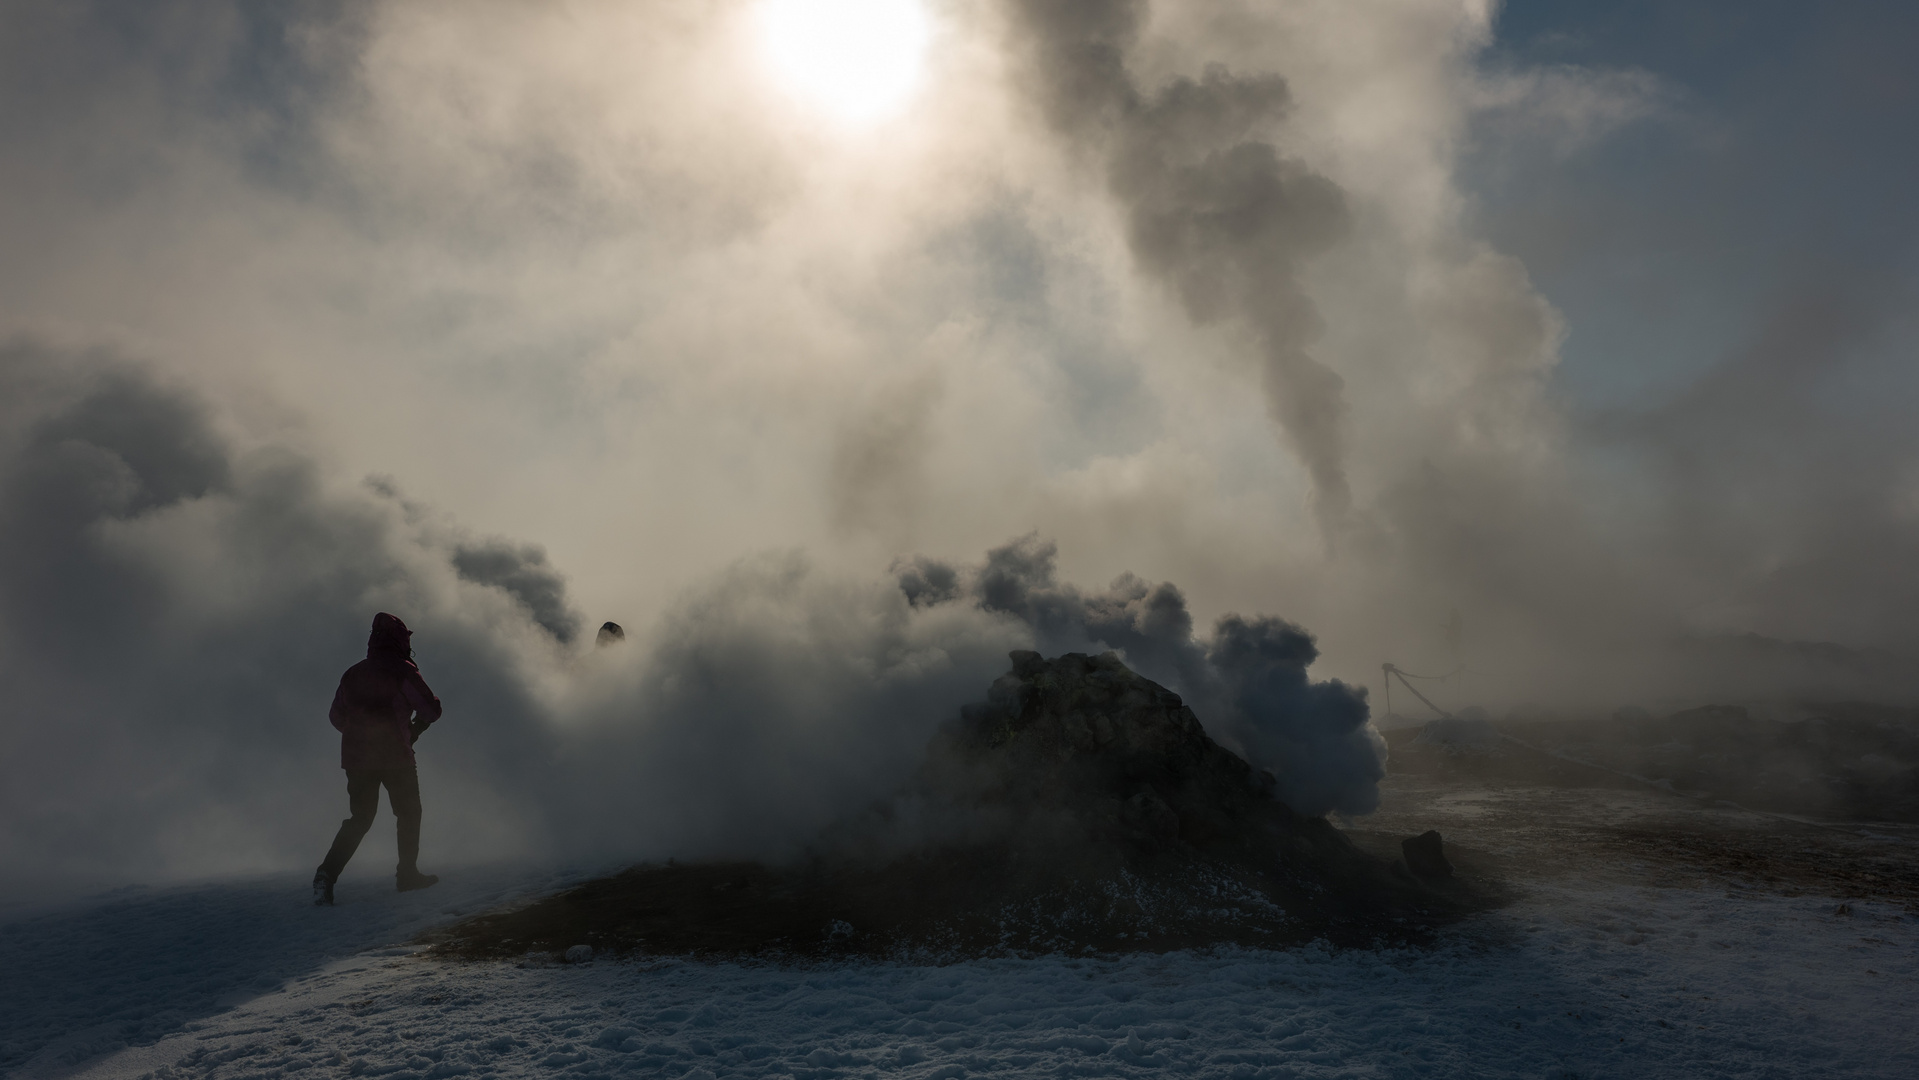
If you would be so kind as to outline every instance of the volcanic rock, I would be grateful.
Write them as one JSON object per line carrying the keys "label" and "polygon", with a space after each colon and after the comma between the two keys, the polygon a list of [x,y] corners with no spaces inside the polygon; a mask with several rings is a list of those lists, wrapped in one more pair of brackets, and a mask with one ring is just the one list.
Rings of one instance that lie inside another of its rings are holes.
{"label": "volcanic rock", "polygon": [[1274,797],[1274,779],[1214,742],[1178,695],[1130,670],[1117,655],[1067,654],[1050,660],[1026,651],[1011,653],[1012,669],[933,738],[923,768],[899,795],[825,831],[810,858],[792,867],[748,864],[639,866],[515,911],[468,919],[433,938],[442,952],[463,956],[504,956],[585,942],[618,953],[805,958],[847,955],[941,961],[981,955],[1159,950],[1227,943],[1270,947],[1320,938],[1346,943],[1415,938],[1477,902],[1462,888],[1394,873],[1389,862],[1360,850],[1326,820],[1298,815]]}
{"label": "volcanic rock", "polygon": [[1030,650],[1011,653],[1013,669],[990,686],[985,703],[963,707],[959,721],[936,736],[920,778],[924,789],[948,801],[1005,810],[1024,822],[1067,815],[1075,818],[1089,842],[1121,842],[1135,849],[1157,851],[1174,844],[1203,845],[1238,832],[1249,815],[1261,809],[1289,813],[1272,799],[1273,778],[1215,743],[1178,695],[1128,669],[1116,654],[1067,654],[1049,662]]}

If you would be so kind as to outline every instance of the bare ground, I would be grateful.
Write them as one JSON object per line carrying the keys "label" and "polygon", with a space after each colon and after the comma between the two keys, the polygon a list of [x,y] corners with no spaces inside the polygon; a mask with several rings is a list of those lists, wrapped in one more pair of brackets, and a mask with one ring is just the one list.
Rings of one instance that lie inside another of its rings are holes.
{"label": "bare ground", "polygon": [[1894,902],[1919,913],[1919,825],[1893,822],[1828,821],[1751,809],[1720,800],[1684,794],[1509,746],[1498,758],[1402,746],[1395,747],[1379,813],[1347,824],[1346,833],[1363,847],[1384,854],[1396,848],[1399,838],[1431,828],[1442,832],[1450,856],[1465,872],[1511,883],[1573,876],[1678,887],[1723,887],[1729,890],[1832,897],[1837,904],[1860,899]]}

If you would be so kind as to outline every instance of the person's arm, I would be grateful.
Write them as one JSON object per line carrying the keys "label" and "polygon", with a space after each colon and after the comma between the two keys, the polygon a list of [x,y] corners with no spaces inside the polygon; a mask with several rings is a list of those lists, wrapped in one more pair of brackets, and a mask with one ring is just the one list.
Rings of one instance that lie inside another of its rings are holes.
{"label": "person's arm", "polygon": [[443,705],[417,672],[410,672],[401,684],[401,692],[408,705],[413,709],[414,715],[409,723],[411,738],[414,742],[429,726],[440,718],[443,712]]}
{"label": "person's arm", "polygon": [[341,685],[337,690],[329,710],[329,720],[333,727],[342,732],[347,730],[348,708],[345,699],[345,686],[344,679]]}

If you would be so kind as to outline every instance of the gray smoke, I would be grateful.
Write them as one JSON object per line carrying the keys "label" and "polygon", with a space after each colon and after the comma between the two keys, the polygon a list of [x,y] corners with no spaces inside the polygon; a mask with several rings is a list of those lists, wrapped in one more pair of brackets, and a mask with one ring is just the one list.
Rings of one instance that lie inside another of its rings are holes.
{"label": "gray smoke", "polygon": [[538,545],[518,544],[500,537],[483,541],[457,544],[452,551],[452,564],[461,579],[501,589],[525,607],[536,622],[563,644],[572,642],[579,631],[582,618],[568,607],[564,578],[549,566],[544,549]]}
{"label": "gray smoke", "polygon": [[15,340],[0,348],[0,384],[7,414],[0,466],[0,683],[7,688],[7,723],[0,725],[0,855],[16,888],[51,879],[79,881],[226,872],[309,861],[339,814],[338,740],[324,712],[341,670],[361,655],[372,611],[402,611],[417,633],[416,652],[432,680],[455,691],[457,739],[438,740],[428,772],[442,856],[514,851],[538,806],[500,815],[498,794],[526,782],[523,764],[551,757],[551,744],[515,666],[530,634],[515,630],[517,606],[461,589],[448,550],[409,531],[406,510],[371,486],[332,491],[309,460],[282,446],[236,447],[197,397],[126,361]]}
{"label": "gray smoke", "polygon": [[[0,458],[0,668],[13,722],[0,727],[0,853],[14,887],[242,872],[317,861],[341,812],[338,742],[324,715],[340,672],[361,655],[372,611],[395,610],[415,629],[415,655],[449,711],[421,747],[430,852],[439,863],[510,856],[773,856],[797,850],[827,824],[892,791],[917,764],[932,731],[1003,672],[1010,648],[1121,649],[1146,672],[1190,694],[1217,735],[1279,774],[1286,795],[1304,812],[1369,809],[1377,762],[1341,758],[1367,716],[1363,695],[1334,683],[1307,683],[1311,639],[1278,623],[1223,621],[1210,647],[1197,641],[1180,591],[1127,576],[1095,594],[1056,581],[1053,547],[1031,538],[994,550],[979,568],[913,560],[893,578],[837,579],[792,554],[747,560],[683,595],[640,649],[560,649],[578,623],[560,578],[537,548],[509,541],[453,542],[420,523],[436,516],[379,483],[333,487],[310,460],[284,445],[239,442],[203,400],[129,361],[21,340],[0,348],[7,425]],[[1335,780],[1325,791],[1304,782],[1312,772]],[[362,859],[378,863],[384,830]]]}
{"label": "gray smoke", "polygon": [[[399,612],[415,631],[415,656],[448,712],[420,746],[429,860],[438,864],[529,855],[547,858],[774,856],[795,851],[828,823],[891,791],[916,764],[931,732],[1004,669],[1007,651],[1031,642],[1016,622],[981,610],[915,608],[887,577],[841,581],[788,554],[746,560],[685,593],[643,649],[558,649],[580,626],[560,577],[537,547],[508,540],[445,540],[429,507],[400,500],[389,481],[331,488],[311,461],[283,445],[239,446],[200,397],[127,360],[54,348],[23,339],[0,346],[0,553],[0,673],[10,722],[0,726],[0,859],[9,869],[6,890],[240,872],[316,863],[344,810],[337,737],[325,715],[341,671],[361,656],[373,611]],[[379,865],[392,834],[379,829],[355,866]]]}
{"label": "gray smoke", "polygon": [[1277,75],[1236,76],[1221,65],[1210,65],[1199,80],[1183,77],[1149,93],[1128,72],[1127,53],[1136,42],[1146,5],[1140,0],[1011,0],[1015,53],[1026,61],[1025,84],[1053,131],[1104,169],[1108,188],[1126,210],[1130,248],[1141,266],[1175,292],[1188,315],[1198,323],[1233,322],[1255,338],[1268,410],[1312,476],[1316,514],[1327,533],[1337,534],[1351,509],[1342,426],[1346,412],[1342,379],[1306,351],[1322,329],[1319,315],[1296,277],[1301,262],[1332,247],[1349,228],[1344,194],[1335,183],[1283,154],[1271,139],[1292,104],[1287,83]]}
{"label": "gray smoke", "polygon": [[1378,783],[1384,776],[1385,744],[1370,724],[1366,691],[1335,680],[1310,682],[1305,670],[1319,655],[1313,637],[1302,628],[1274,617],[1246,620],[1230,614],[1218,621],[1206,655],[1235,737],[1249,759],[1274,771],[1282,797],[1295,809],[1308,814],[1366,814],[1378,808]]}
{"label": "gray smoke", "polygon": [[746,559],[687,593],[665,617],[653,649],[637,665],[606,673],[602,697],[579,709],[558,766],[570,835],[555,838],[567,847],[651,855],[777,857],[798,852],[827,826],[894,792],[919,764],[932,733],[1007,668],[1007,652],[1031,643],[1022,626],[958,604],[915,608],[888,579],[845,580],[820,571],[796,553]]}
{"label": "gray smoke", "polygon": [[1370,724],[1366,690],[1335,680],[1311,682],[1306,670],[1319,655],[1312,634],[1276,617],[1220,617],[1210,640],[1197,640],[1183,593],[1172,583],[1151,584],[1129,573],[1119,576],[1104,592],[1090,593],[1056,580],[1056,545],[1031,534],[989,551],[982,565],[960,568],[919,556],[894,566],[901,592],[916,609],[969,604],[982,611],[1013,617],[1032,629],[1036,648],[1047,656],[1070,651],[1120,651],[1132,668],[1182,694],[1214,738],[1275,775],[1279,797],[1295,810],[1308,815],[1369,813],[1377,808],[1384,758],[1384,744]]}

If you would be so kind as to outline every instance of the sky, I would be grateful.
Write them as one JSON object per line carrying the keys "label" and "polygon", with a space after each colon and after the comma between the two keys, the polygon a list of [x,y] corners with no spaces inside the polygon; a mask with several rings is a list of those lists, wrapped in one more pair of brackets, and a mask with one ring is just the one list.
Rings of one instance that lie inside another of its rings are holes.
{"label": "sky", "polygon": [[[1915,697],[1919,452],[1902,414],[1914,391],[1916,15],[1896,3],[1245,2],[836,0],[801,10],[772,0],[530,3],[138,3],[0,4],[0,254],[0,857],[34,882],[183,878],[302,865],[325,850],[340,786],[324,704],[378,609],[401,614],[449,717],[422,747],[429,857],[790,853],[822,824],[899,786],[932,730],[1005,670],[1007,649],[1121,648],[1148,675],[1221,709],[1220,736],[1283,774],[1325,747],[1350,783],[1329,805],[1367,806],[1369,736],[1349,703],[1376,690],[1381,662],[1444,673],[1446,704],[1581,714],[1713,700]],[[610,618],[629,639],[600,649],[592,631]],[[1289,686],[1270,702],[1222,687]]]}

